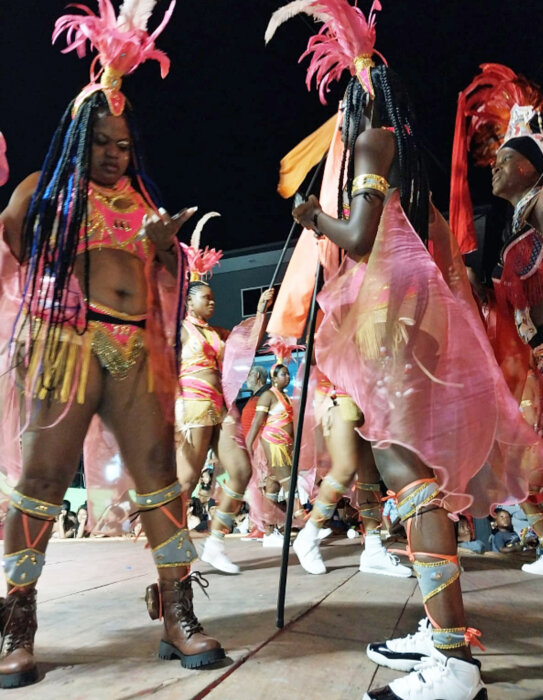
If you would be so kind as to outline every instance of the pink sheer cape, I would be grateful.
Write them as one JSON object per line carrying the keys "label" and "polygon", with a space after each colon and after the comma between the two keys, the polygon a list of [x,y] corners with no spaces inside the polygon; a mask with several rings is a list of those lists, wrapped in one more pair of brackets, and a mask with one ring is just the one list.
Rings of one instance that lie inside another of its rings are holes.
{"label": "pink sheer cape", "polygon": [[[543,443],[522,417],[495,359],[474,301],[457,245],[442,217],[435,211],[430,233],[433,259],[405,216],[396,191],[385,206],[376,240],[354,303],[348,301],[356,286],[356,272],[335,275],[322,290],[318,299],[325,316],[317,337],[316,352],[317,364],[333,383],[347,390],[364,413],[365,421],[359,432],[379,449],[396,443],[409,449],[434,469],[444,496],[444,506],[453,513],[469,509],[472,515],[484,517],[497,503],[523,502],[528,492],[528,482],[537,483],[543,463]],[[361,276],[364,264],[357,265]]]}

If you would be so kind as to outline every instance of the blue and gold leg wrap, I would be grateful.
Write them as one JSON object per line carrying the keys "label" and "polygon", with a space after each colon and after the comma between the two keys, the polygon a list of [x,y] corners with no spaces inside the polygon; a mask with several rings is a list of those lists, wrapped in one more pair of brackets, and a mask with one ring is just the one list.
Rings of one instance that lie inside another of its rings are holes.
{"label": "blue and gold leg wrap", "polygon": [[22,588],[32,585],[37,581],[42,571],[45,561],[45,553],[37,549],[38,544],[49,525],[60,514],[61,506],[30,497],[14,489],[10,498],[10,505],[22,513],[23,520],[29,517],[43,521],[43,526],[32,543],[27,525],[24,523],[27,548],[15,552],[4,554],[4,570],[8,584],[13,587]]}
{"label": "blue and gold leg wrap", "polygon": [[190,538],[189,533],[187,528],[182,528],[174,535],[156,547],[152,549],[153,558],[158,569],[176,567],[187,566],[191,564],[198,556],[195,548]]}
{"label": "blue and gold leg wrap", "polygon": [[[312,519],[315,524],[320,527],[333,516],[338,502],[343,495],[347,491],[347,487],[341,484],[328,473],[322,481],[319,497],[314,501],[313,508]],[[321,497],[323,487],[328,487],[333,493],[330,501],[326,501]]]}
{"label": "blue and gold leg wrap", "polygon": [[[359,517],[363,520],[370,520],[381,521],[382,517],[381,491],[380,484],[371,483],[357,482],[356,487],[359,492],[372,493],[373,497],[371,501],[369,496],[365,496],[366,500],[359,505]],[[378,529],[374,528],[367,529],[364,527],[367,533],[378,532]]]}
{"label": "blue and gold leg wrap", "polygon": [[156,509],[161,509],[167,518],[168,515],[173,523],[177,525],[177,531],[169,538],[152,549],[153,558],[158,569],[165,568],[188,566],[197,558],[197,552],[190,538],[187,527],[181,527],[182,523],[177,522],[169,511],[164,510],[164,506],[181,497],[181,487],[178,480],[165,487],[151,493],[136,493],[134,500],[141,511],[150,511]]}
{"label": "blue and gold leg wrap", "polygon": [[221,486],[222,489],[225,494],[234,500],[241,501],[243,501],[244,495],[245,494],[239,494],[229,487],[227,483],[222,483]]}
{"label": "blue and gold leg wrap", "polygon": [[[438,500],[440,494],[439,487],[435,479],[425,479],[415,487],[407,496],[397,501],[397,508],[401,521],[404,522],[408,519],[417,514],[418,510],[434,501]],[[406,491],[411,485],[411,484],[401,490]]]}
{"label": "blue and gold leg wrap", "polygon": [[275,503],[278,503],[279,499],[279,494],[278,492],[276,493],[265,491],[265,497],[269,500]]}
{"label": "blue and gold leg wrap", "polygon": [[226,512],[216,509],[214,516],[220,523],[222,527],[220,529],[214,528],[211,529],[210,535],[216,539],[223,541],[226,534],[232,531],[235,521],[235,513]]}
{"label": "blue and gold leg wrap", "polygon": [[176,481],[168,486],[156,491],[148,493],[136,493],[134,500],[141,510],[151,510],[167,504],[177,498],[181,495],[181,487],[180,482]]}

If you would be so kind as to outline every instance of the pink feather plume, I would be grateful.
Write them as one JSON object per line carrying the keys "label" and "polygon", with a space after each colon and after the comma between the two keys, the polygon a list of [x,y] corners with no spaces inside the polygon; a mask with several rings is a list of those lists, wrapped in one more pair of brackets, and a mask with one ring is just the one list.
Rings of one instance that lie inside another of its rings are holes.
{"label": "pink feather plume", "polygon": [[277,360],[277,363],[288,365],[290,361],[293,351],[299,349],[305,349],[304,346],[296,343],[296,338],[276,335],[271,335],[265,345],[265,346],[270,348]]}
{"label": "pink feather plume", "polygon": [[329,17],[317,35],[310,38],[306,51],[300,56],[300,61],[307,56],[311,56],[306,79],[307,88],[310,89],[312,79],[315,78],[321,103],[326,104],[325,96],[331,83],[339,78],[345,70],[349,70],[352,76],[356,74],[354,59],[363,54],[371,56],[376,54],[387,64],[382,55],[375,50],[376,32],[376,12],[382,9],[379,0],[374,0],[367,18],[359,8],[350,4],[347,0],[315,0],[314,7]]}
{"label": "pink feather plume", "polygon": [[147,0],[126,0],[117,19],[111,0],[98,0],[98,14],[93,13],[88,7],[80,4],[69,5],[83,14],[65,14],[56,21],[52,39],[54,43],[65,31],[67,45],[63,52],[75,51],[80,58],[85,56],[87,49],[86,42],[98,52],[98,57],[103,67],[108,66],[124,75],[130,73],[147,60],[155,60],[159,62],[162,79],[169,73],[170,61],[165,53],[155,48],[155,41],[170,19],[177,0],[172,0],[161,22],[151,35],[147,32],[146,23],[156,2]]}

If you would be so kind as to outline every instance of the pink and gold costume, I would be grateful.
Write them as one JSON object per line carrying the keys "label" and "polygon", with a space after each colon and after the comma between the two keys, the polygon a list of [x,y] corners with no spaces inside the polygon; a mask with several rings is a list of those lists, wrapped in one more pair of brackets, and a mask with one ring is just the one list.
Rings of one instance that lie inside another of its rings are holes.
{"label": "pink and gold costume", "polygon": [[208,370],[216,373],[220,381],[224,352],[225,343],[217,331],[212,327],[193,318],[186,318],[182,323],[189,337],[188,341],[183,344],[181,355],[181,365],[179,379],[179,395],[176,402],[176,424],[178,431],[187,435],[191,428],[218,425],[223,421],[225,413],[224,398],[221,390],[207,381],[198,376],[200,372]]}
{"label": "pink and gold costume", "polygon": [[[49,395],[62,402],[69,402],[74,396],[78,403],[84,402],[91,353],[95,355],[113,378],[122,380],[146,348],[146,314],[130,315],[90,300],[86,304],[76,277],[72,276],[64,310],[64,319],[59,331],[60,343],[56,348],[48,347],[44,312],[38,314],[30,308],[21,321],[26,326],[31,317],[26,384],[33,396],[42,399]],[[88,228],[82,227],[78,247],[78,256],[87,250],[116,249],[137,256],[148,270],[154,256],[154,249],[142,230],[143,217],[151,211],[143,198],[132,186],[128,178],[124,177],[112,188],[105,189],[91,182],[88,191]],[[153,389],[153,375],[149,368],[149,390]],[[23,326],[18,338],[23,341],[27,332]]]}
{"label": "pink and gold costume", "polygon": [[[273,407],[269,409],[267,420],[262,429],[260,436],[263,441],[267,443],[270,451],[271,463],[269,466],[272,469],[279,467],[290,467],[292,464],[292,456],[293,436],[284,428],[288,425],[292,425],[293,419],[293,409],[292,404],[288,396],[274,387],[268,389],[273,393],[277,401]],[[257,406],[257,412],[260,408]]]}

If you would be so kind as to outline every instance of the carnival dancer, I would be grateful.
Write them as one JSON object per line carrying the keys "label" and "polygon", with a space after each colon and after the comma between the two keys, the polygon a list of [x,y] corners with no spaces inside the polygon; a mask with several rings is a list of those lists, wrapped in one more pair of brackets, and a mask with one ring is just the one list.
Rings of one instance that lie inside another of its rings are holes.
{"label": "carnival dancer", "polygon": [[[472,507],[488,512],[497,495],[506,500],[525,492],[533,462],[518,465],[519,457],[531,457],[537,441],[518,417],[518,409],[509,401],[499,369],[486,353],[488,344],[475,309],[462,261],[443,219],[430,205],[428,184],[417,135],[417,125],[405,90],[398,76],[384,64],[375,65],[375,1],[368,20],[345,0],[321,0],[303,6],[305,12],[326,23],[311,40],[305,55],[312,54],[307,83],[316,75],[322,100],[329,84],[348,68],[352,74],[344,98],[345,147],[338,182],[338,219],[323,211],[315,195],[293,210],[296,221],[333,241],[349,255],[338,275],[327,281],[318,298],[325,315],[316,342],[316,364],[337,387],[348,387],[365,418],[359,432],[370,442],[384,483],[395,492],[401,519],[406,527],[409,551],[432,627],[434,650],[420,669],[380,690],[368,692],[364,698],[407,698],[463,700],[486,697],[478,662],[472,659],[469,646],[481,633],[465,626],[454,528],[448,514]],[[430,225],[435,262],[424,245]],[[480,422],[481,407],[493,406],[488,421]],[[473,365],[464,362],[468,346]],[[342,210],[349,207],[349,219],[342,219]]]}
{"label": "carnival dancer", "polygon": [[[209,449],[213,450],[228,476],[228,481],[221,485],[222,495],[212,520],[209,535],[205,541],[201,559],[215,568],[226,573],[235,574],[240,572],[239,566],[230,560],[224,550],[224,536],[232,530],[235,517],[241,507],[245,491],[251,477],[252,470],[238,416],[235,410],[226,410],[222,377],[226,341],[229,336],[229,331],[211,326],[209,322],[215,310],[214,296],[210,284],[203,279],[217,261],[216,251],[199,251],[199,241],[194,241],[188,251],[192,274],[201,276],[189,283],[187,294],[187,314],[182,323],[182,348],[179,381],[179,394],[176,405],[177,457],[178,473],[184,493],[191,494],[197,483]],[[257,306],[257,314],[262,322],[268,305],[273,297],[273,288],[262,293]],[[261,323],[258,335],[254,342],[254,350],[261,343],[265,326]]]}
{"label": "carnival dancer", "polygon": [[322,537],[322,529],[332,516],[341,497],[347,497],[358,510],[364,548],[360,557],[359,568],[361,572],[405,578],[411,576],[411,569],[401,564],[397,556],[386,551],[381,539],[382,512],[380,479],[370,445],[356,430],[363,424],[363,414],[348,394],[336,388],[325,375],[316,368],[317,380],[314,402],[315,422],[321,426],[327,451],[333,464],[323,479],[309,519],[294,541],[293,547],[303,568],[310,573],[319,575],[327,572],[319,547]]}
{"label": "carnival dancer", "polygon": [[[543,261],[540,252],[543,245],[543,136],[539,131],[543,125],[543,117],[530,107],[513,107],[510,126],[492,168],[492,188],[493,194],[508,201],[514,208],[511,232],[502,249],[499,263],[493,275],[498,305],[497,314],[509,314],[510,321],[514,322],[519,338],[529,352],[524,368],[525,385],[520,402],[520,408],[525,418],[538,434],[543,433]],[[543,481],[531,483],[530,496],[521,506],[527,516],[529,524],[538,535],[540,552],[536,562],[522,565],[522,571],[543,576]],[[536,133],[529,127],[532,119],[535,123]],[[519,350],[515,356],[523,356]]]}
{"label": "carnival dancer", "polygon": [[[255,441],[259,438],[262,449],[265,463],[263,476],[265,481],[264,496],[272,504],[270,510],[274,514],[280,506],[279,500],[281,491],[286,501],[291,486],[292,452],[294,431],[292,402],[285,390],[290,383],[290,375],[284,357],[279,358],[272,367],[270,373],[272,384],[258,399],[255,416],[247,437],[247,447],[253,463],[259,461],[254,446]],[[263,547],[283,547],[283,541],[278,522],[270,522],[269,516],[261,513],[261,519],[267,524],[263,541]],[[275,346],[272,339],[267,343],[271,347]]]}
{"label": "carnival dancer", "polygon": [[[510,202],[515,208],[512,225],[495,267],[496,259],[491,260],[494,293],[472,274],[472,282],[479,297],[493,349],[509,387],[519,404],[522,415],[538,434],[543,431],[543,381],[537,358],[539,315],[543,297],[541,290],[542,261],[537,255],[540,245],[538,198],[543,170],[541,135],[543,96],[540,87],[501,64],[483,64],[480,72],[459,96],[454,140],[450,205],[451,225],[462,249],[466,252],[477,247],[467,176],[467,154],[469,148],[478,167],[492,166],[493,194]],[[540,551],[543,546],[543,487],[539,482],[530,484],[530,496],[521,506],[538,537]],[[543,556],[541,552],[536,562],[522,565],[522,570],[528,573],[543,575]],[[496,248],[497,238],[489,243]]]}
{"label": "carnival dancer", "polygon": [[[87,39],[98,52],[89,85],[70,103],[56,130],[41,172],[30,176],[18,186],[2,216],[6,254],[19,262],[25,280],[11,342],[12,381],[20,390],[22,437],[22,473],[13,491],[4,534],[4,566],[9,591],[2,603],[3,657],[0,661],[0,687],[20,687],[39,680],[33,649],[36,627],[36,585],[42,569],[51,528],[79,462],[83,442],[93,416],[97,415],[114,435],[136,490],[135,499],[157,569],[159,582],[149,590],[153,617],[163,616],[165,625],[158,656],[165,659],[179,658],[183,666],[196,669],[225,657],[219,642],[205,634],[193,611],[192,582],[208,585],[189,569],[197,554],[188,535],[180,487],[175,470],[173,415],[176,379],[174,347],[167,338],[167,327],[161,321],[157,278],[161,267],[169,271],[171,283],[178,290],[184,263],[175,234],[196,209],[186,209],[171,217],[160,211],[148,191],[132,109],[121,91],[121,77],[149,58],[158,60],[165,77],[170,61],[153,43],[168,21],[176,3],[171,3],[160,26],[150,35],[146,29],[152,3],[125,2],[117,18],[109,0],[99,0],[99,15],[80,5],[81,14],[64,15],[57,21],[53,39],[68,31],[68,49],[85,55]],[[103,67],[96,73],[97,59]]]}

